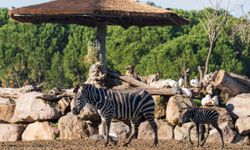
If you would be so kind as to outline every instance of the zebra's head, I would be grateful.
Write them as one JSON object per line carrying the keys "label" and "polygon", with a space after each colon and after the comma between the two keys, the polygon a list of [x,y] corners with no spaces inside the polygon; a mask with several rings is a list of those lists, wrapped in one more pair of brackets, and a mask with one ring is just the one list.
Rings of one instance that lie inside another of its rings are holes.
{"label": "zebra's head", "polygon": [[73,100],[73,105],[72,112],[74,115],[78,115],[83,107],[87,104],[85,103],[88,103],[89,91],[88,93],[89,84],[79,84],[81,85],[77,85],[75,89],[73,91],[74,95]]}
{"label": "zebra's head", "polygon": [[183,124],[191,121],[190,119],[190,115],[189,111],[190,113],[190,108],[185,108],[182,112],[178,122],[178,126],[181,127]]}

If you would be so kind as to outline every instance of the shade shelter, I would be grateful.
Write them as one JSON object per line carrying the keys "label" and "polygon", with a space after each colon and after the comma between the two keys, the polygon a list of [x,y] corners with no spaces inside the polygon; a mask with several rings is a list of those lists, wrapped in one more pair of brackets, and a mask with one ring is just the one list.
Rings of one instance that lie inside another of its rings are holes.
{"label": "shade shelter", "polygon": [[97,36],[100,41],[101,45],[101,61],[105,66],[106,60],[106,50],[105,46],[106,42],[106,37],[107,25],[120,25],[125,28],[127,28],[130,26],[137,26],[141,27],[148,26],[180,25],[184,25],[189,23],[188,20],[179,16],[173,11],[155,7],[140,3],[135,0],[55,0],[50,2],[9,10],[10,17],[15,20],[21,22],[28,22],[36,24],[45,23],[78,24],[93,27],[97,27]]}

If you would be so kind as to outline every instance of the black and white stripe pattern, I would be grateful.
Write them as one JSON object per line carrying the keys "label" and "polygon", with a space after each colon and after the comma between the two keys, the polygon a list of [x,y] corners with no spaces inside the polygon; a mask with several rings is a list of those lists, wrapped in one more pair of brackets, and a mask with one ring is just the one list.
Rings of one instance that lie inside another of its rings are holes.
{"label": "black and white stripe pattern", "polygon": [[[219,127],[218,124],[218,120],[219,114],[216,110],[209,108],[190,108],[186,110],[185,109],[179,121],[179,126],[180,126],[185,123],[189,122],[193,122],[195,124],[197,132],[198,143],[197,147],[198,146],[203,146],[209,134],[209,125],[211,124],[219,133],[221,138],[222,146],[223,148],[224,144],[224,143],[222,131]],[[207,134],[204,139],[201,143],[201,145],[199,143],[199,129],[200,125],[202,125],[205,124],[207,125]],[[192,143],[190,135],[191,129],[195,126],[191,126],[189,129],[188,134],[189,138],[189,142]]]}
{"label": "black and white stripe pattern", "polygon": [[151,95],[147,92],[143,90],[114,90],[102,88],[97,88],[93,85],[89,84],[84,84],[79,86],[74,89],[75,97],[74,96],[75,105],[72,110],[73,114],[79,114],[81,110],[85,105],[87,103],[93,106],[97,109],[99,113],[102,118],[103,128],[103,132],[106,138],[106,142],[105,145],[107,145],[109,141],[109,131],[112,118],[123,120],[130,120],[131,124],[132,131],[125,145],[129,144],[134,135],[139,124],[141,119],[144,118],[149,122],[154,132],[154,145],[157,145],[158,141],[157,130],[157,126],[154,120],[154,105],[155,107],[154,101]]}

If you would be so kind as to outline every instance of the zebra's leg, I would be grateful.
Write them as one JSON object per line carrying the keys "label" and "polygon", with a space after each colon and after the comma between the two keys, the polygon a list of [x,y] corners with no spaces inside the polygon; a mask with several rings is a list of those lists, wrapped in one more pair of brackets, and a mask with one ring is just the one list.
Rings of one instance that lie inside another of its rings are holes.
{"label": "zebra's leg", "polygon": [[200,145],[200,140],[199,135],[200,135],[199,131],[199,127],[200,125],[196,123],[195,126],[196,126],[197,136],[197,147],[201,146]]}
{"label": "zebra's leg", "polygon": [[124,146],[128,146],[128,145],[131,141],[134,136],[135,136],[137,125],[134,121],[131,121],[131,133],[127,140],[128,141],[124,143]]}
{"label": "zebra's leg", "polygon": [[[107,127],[106,120],[104,119],[102,119],[102,128],[103,136],[106,142],[108,138],[107,131],[107,129],[106,131]],[[105,146],[108,146],[106,144],[105,142]]]}
{"label": "zebra's leg", "polygon": [[158,142],[158,133],[157,124],[155,123],[154,116],[154,112],[150,112],[152,113],[143,113],[145,117],[148,121],[150,125],[153,130],[154,134],[154,144],[152,145],[157,146]]}
{"label": "zebra's leg", "polygon": [[109,144],[109,134],[110,128],[111,120],[106,120],[105,123],[106,124],[105,129],[106,133],[105,131],[106,138],[105,147]]}
{"label": "zebra's leg", "polygon": [[209,124],[207,124],[207,129],[205,138],[201,141],[201,146],[203,146],[205,144],[206,140],[208,137],[210,132],[209,129]]}
{"label": "zebra's leg", "polygon": [[192,124],[189,128],[188,131],[188,133],[189,143],[193,145],[193,142],[191,140],[191,131],[193,127],[194,127],[196,126]]}
{"label": "zebra's leg", "polygon": [[221,146],[223,149],[224,145],[223,134],[221,129],[219,128],[218,123],[212,124],[212,126],[219,132],[221,139],[221,144],[222,142]]}

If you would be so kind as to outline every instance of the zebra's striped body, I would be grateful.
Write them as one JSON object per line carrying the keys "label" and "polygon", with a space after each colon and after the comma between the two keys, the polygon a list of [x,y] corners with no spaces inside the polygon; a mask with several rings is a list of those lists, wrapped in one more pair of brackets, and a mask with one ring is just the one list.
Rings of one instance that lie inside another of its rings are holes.
{"label": "zebra's striped body", "polygon": [[[199,141],[199,129],[200,125],[206,124],[207,126],[207,134],[204,139],[201,143],[201,146],[203,146],[206,140],[209,135],[209,125],[211,124],[219,133],[221,138],[222,146],[222,147],[224,146],[224,142],[222,132],[218,125],[218,120],[219,114],[216,110],[209,108],[190,108],[186,110],[185,110],[182,115],[179,121],[179,126],[180,126],[185,123],[189,122],[193,122],[195,124],[197,132],[198,144],[197,146],[200,146]],[[191,129],[195,126],[190,126],[188,133],[189,138],[189,142],[192,143],[190,135]]]}
{"label": "zebra's striped body", "polygon": [[87,103],[93,106],[97,109],[99,113],[102,118],[103,127],[103,132],[106,137],[106,145],[108,144],[109,140],[108,136],[110,127],[111,119],[114,118],[122,120],[130,120],[132,129],[131,135],[129,136],[128,141],[125,145],[129,144],[134,135],[140,121],[144,116],[148,120],[154,132],[155,136],[154,142],[155,146],[158,142],[157,131],[157,126],[154,120],[154,101],[151,95],[147,92],[143,90],[109,90],[102,88],[97,88],[90,84],[84,84],[74,90],[75,94],[74,100],[75,102],[75,106],[72,110],[73,114],[79,114],[81,110],[85,105]]}

